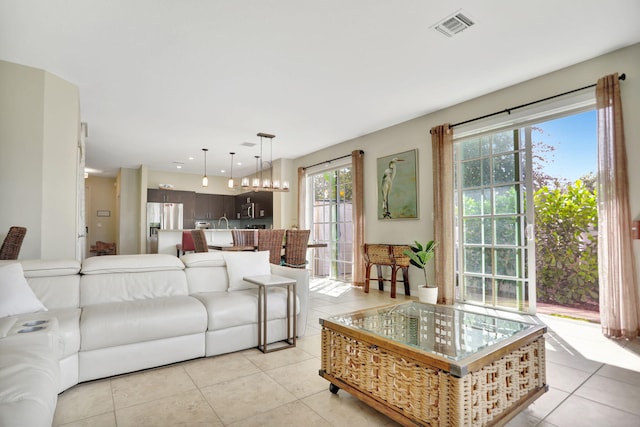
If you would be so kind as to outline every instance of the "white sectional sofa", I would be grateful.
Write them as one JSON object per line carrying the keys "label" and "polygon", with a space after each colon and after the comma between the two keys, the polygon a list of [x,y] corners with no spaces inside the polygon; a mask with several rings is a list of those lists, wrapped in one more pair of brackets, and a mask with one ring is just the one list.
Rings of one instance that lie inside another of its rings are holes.
{"label": "white sectional sofa", "polygon": [[[95,257],[80,263],[73,261],[19,261],[29,291],[44,306],[37,310],[27,307],[25,313],[14,315],[13,306],[0,304],[0,338],[0,426],[49,426],[52,422],[58,394],[78,383],[195,358],[220,354],[256,347],[258,343],[258,317],[257,288],[241,280],[243,276],[271,273],[296,279],[297,299],[297,336],[304,336],[308,309],[309,277],[307,271],[268,264],[268,252],[211,252],[184,255],[181,259],[168,255],[131,255]],[[268,295],[268,342],[286,339],[286,290],[273,288]],[[0,286],[17,281],[7,277],[9,268],[16,275],[16,262],[1,261],[0,266]],[[0,298],[7,297],[0,288]]]}

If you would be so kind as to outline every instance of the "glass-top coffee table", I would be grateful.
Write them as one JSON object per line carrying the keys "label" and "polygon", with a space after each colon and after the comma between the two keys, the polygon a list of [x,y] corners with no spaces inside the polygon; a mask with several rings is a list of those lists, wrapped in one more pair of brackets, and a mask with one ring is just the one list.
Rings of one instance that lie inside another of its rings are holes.
{"label": "glass-top coffee table", "polygon": [[334,393],[343,389],[404,425],[449,426],[503,425],[521,410],[547,391],[544,340],[545,326],[471,312],[449,306],[435,305],[410,302],[328,317],[319,321],[322,326],[322,357],[320,375],[330,381],[330,390]]}

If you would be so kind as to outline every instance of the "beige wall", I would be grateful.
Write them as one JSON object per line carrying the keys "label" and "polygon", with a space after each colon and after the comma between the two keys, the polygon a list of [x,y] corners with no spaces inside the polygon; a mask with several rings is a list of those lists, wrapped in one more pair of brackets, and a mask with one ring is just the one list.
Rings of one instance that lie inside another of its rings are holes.
{"label": "beige wall", "polygon": [[116,180],[116,206],[117,254],[136,254],[143,253],[140,239],[141,229],[143,226],[140,221],[141,215],[141,196],[142,190],[141,177],[143,174],[142,168],[138,169],[128,169],[122,168],[118,173]]}
{"label": "beige wall", "polygon": [[[213,176],[209,176],[209,183],[208,187],[202,187],[202,175],[198,174],[174,173],[170,172],[147,170],[146,188],[159,188],[159,184],[172,184],[174,190],[191,191],[202,193],[229,195],[237,195],[250,190],[245,191],[238,187],[232,190],[228,189],[228,177]],[[273,177],[284,176],[279,174],[281,173],[280,160],[274,162]],[[237,186],[240,182],[241,177],[234,177]],[[291,182],[290,178],[283,178],[288,180]]]}
{"label": "beige wall", "polygon": [[79,126],[79,95],[77,87],[45,71],[0,60],[0,155],[0,198],[2,205],[0,212],[0,240],[11,225],[27,226],[27,232],[20,255],[20,259],[49,258],[76,258],[77,220],[77,150]]}
{"label": "beige wall", "polygon": [[175,190],[192,191],[200,193],[221,194],[227,194],[232,195],[237,194],[233,191],[228,189],[227,184],[228,177],[209,176],[209,183],[208,187],[202,187],[202,175],[181,173],[175,173],[149,170],[147,176],[147,188],[159,188],[159,184],[169,184],[173,185]]}
{"label": "beige wall", "polygon": [[[89,230],[88,241],[88,245],[94,245],[96,241],[109,242],[116,242],[117,238],[116,221],[116,178],[90,177],[85,180],[85,185],[87,197],[86,224]],[[97,211],[110,211],[110,217],[97,217]]]}
{"label": "beige wall", "polygon": [[[640,162],[640,125],[637,120],[640,115],[640,44],[632,46],[484,96],[348,141],[297,159],[292,163],[291,174],[299,166],[311,165],[325,160],[348,154],[355,149],[362,149],[365,153],[364,177],[365,181],[365,213],[366,223],[365,242],[408,243],[417,240],[424,241],[433,238],[433,224],[432,157],[429,131],[431,127],[445,123],[455,123],[595,83],[602,76],[616,72],[628,74],[626,81],[621,82],[628,160],[631,166]],[[418,148],[419,188],[419,220],[382,221],[377,219],[376,158],[415,148]],[[632,217],[640,220],[640,192],[631,190],[630,199]],[[281,222],[288,225],[297,222],[296,204],[291,202]],[[630,167],[629,183],[640,182],[640,168]],[[417,284],[419,271],[410,268],[412,284]],[[297,182],[292,180],[293,196],[297,198]],[[640,241],[636,241],[636,256],[640,251]]]}
{"label": "beige wall", "polygon": [[78,155],[78,145],[80,126],[80,109],[78,89],[73,85],[49,73],[45,73],[45,96],[43,140],[43,178],[42,182],[43,190],[42,207],[44,215],[42,217],[42,258],[75,258],[78,226],[77,183],[79,174]]}

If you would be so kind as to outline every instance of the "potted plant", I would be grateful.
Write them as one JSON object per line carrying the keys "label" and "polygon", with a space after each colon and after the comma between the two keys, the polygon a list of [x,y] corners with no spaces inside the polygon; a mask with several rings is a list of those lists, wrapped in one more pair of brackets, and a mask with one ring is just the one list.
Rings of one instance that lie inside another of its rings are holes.
{"label": "potted plant", "polygon": [[424,284],[418,287],[418,296],[420,301],[435,304],[437,303],[438,290],[437,286],[430,286],[427,275],[426,267],[430,260],[434,257],[437,244],[432,240],[423,245],[417,241],[414,241],[415,245],[409,245],[410,250],[405,250],[404,254],[410,258],[411,264],[423,270],[424,276]]}

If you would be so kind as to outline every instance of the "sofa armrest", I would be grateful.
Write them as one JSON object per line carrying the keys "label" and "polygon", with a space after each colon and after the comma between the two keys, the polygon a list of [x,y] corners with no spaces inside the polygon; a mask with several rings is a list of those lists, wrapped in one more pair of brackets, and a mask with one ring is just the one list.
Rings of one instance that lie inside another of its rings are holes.
{"label": "sofa armrest", "polygon": [[300,338],[305,334],[309,308],[309,271],[306,269],[292,268],[275,264],[271,264],[271,274],[287,277],[296,280],[296,293],[300,302],[300,310],[297,321],[297,334]]}

